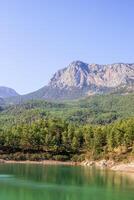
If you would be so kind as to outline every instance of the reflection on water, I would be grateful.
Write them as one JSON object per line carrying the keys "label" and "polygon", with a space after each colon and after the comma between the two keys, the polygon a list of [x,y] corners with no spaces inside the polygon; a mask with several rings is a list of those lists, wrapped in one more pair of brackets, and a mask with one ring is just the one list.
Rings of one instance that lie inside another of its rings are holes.
{"label": "reflection on water", "polygon": [[110,171],[91,169],[87,167],[59,166],[47,166],[39,165],[17,164],[0,164],[0,200],[38,200],[53,200],[89,200],[120,200],[118,199],[127,200],[134,200],[134,175],[126,175],[122,173],[117,173]]}

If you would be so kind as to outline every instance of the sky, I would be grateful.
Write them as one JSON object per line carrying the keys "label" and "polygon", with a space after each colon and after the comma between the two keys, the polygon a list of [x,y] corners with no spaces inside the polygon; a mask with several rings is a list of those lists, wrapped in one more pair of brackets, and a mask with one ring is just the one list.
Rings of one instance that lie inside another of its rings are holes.
{"label": "sky", "polygon": [[52,76],[57,70],[66,67],[71,61],[80,60],[89,63],[107,64],[121,62],[134,63],[134,0],[0,0],[0,85],[13,88],[21,94],[29,93],[38,89],[47,84]]}

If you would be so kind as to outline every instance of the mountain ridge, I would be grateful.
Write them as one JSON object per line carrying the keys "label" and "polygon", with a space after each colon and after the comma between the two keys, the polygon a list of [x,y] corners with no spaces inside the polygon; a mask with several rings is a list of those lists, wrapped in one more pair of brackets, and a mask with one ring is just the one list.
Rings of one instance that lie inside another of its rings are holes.
{"label": "mountain ridge", "polygon": [[90,64],[80,61],[74,61],[71,63],[66,67],[62,69],[57,71],[50,80],[50,81],[47,85],[36,91],[25,95],[19,96],[16,98],[20,101],[22,101],[28,99],[35,99],[58,100],[67,100],[76,99],[89,96],[98,94],[117,93],[125,94],[126,93],[133,93],[134,91],[134,65],[132,62],[131,64],[127,63],[120,63],[101,65],[103,64]]}
{"label": "mountain ridge", "polygon": [[0,86],[0,98],[4,98],[3,99],[5,98],[14,97],[19,95],[14,89],[4,86]]}

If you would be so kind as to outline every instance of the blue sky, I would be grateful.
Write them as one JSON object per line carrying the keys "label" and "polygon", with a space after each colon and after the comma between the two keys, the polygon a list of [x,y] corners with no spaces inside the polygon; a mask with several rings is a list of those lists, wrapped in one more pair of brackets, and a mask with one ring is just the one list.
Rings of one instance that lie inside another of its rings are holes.
{"label": "blue sky", "polygon": [[74,60],[81,60],[90,63],[99,63],[103,64],[107,63],[124,62],[134,62],[134,1],[132,0],[4,0],[0,2],[0,70],[1,74],[0,79],[0,85],[9,86],[15,89],[22,94],[33,91],[47,84],[54,72],[59,69],[64,67]]}

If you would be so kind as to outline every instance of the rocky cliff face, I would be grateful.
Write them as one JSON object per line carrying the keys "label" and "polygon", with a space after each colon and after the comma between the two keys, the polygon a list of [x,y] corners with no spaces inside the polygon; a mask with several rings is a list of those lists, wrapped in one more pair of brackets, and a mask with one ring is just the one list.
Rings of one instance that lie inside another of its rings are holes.
{"label": "rocky cliff face", "polygon": [[10,88],[6,87],[0,86],[0,98],[6,98],[11,97],[18,96],[18,93],[14,90]]}
{"label": "rocky cliff face", "polygon": [[54,75],[49,84],[52,88],[56,87],[61,89],[66,88],[71,89],[72,87],[79,88],[89,87],[89,89],[93,86],[99,89],[100,88],[107,88],[111,89],[112,88],[116,88],[122,86],[132,85],[134,82],[134,64],[122,64],[124,63],[108,65],[88,64],[84,63],[80,61],[75,61],[77,62],[72,62],[68,67],[63,69],[64,70],[60,70]]}
{"label": "rocky cliff face", "polygon": [[88,64],[79,61],[71,63],[68,67],[58,71],[51,80],[49,84],[50,86],[54,87],[65,88],[76,87],[80,88],[88,85],[88,81],[87,78],[90,72]]}

